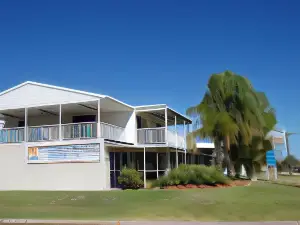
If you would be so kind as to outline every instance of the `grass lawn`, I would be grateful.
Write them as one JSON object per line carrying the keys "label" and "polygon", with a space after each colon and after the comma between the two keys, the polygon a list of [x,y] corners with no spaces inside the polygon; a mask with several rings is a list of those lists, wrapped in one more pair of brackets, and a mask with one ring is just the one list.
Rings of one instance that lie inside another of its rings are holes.
{"label": "grass lawn", "polygon": [[174,190],[154,190],[90,192],[53,192],[21,191],[6,191],[0,192],[0,218],[62,219],[117,220],[190,220],[213,221],[235,221],[282,220],[300,220],[300,215],[299,211],[300,207],[299,195],[300,197],[300,188],[285,186],[261,182],[257,182],[248,187],[241,187],[210,189]]}
{"label": "grass lawn", "polygon": [[296,184],[300,185],[300,175],[278,175],[278,181],[282,183],[291,184]]}
{"label": "grass lawn", "polygon": [[[296,185],[300,185],[300,175],[286,175],[278,174],[278,179],[275,181],[272,182],[276,183],[285,184],[289,185],[287,184]],[[266,174],[264,173],[260,173],[259,175],[258,173],[258,178],[262,180],[266,180]]]}

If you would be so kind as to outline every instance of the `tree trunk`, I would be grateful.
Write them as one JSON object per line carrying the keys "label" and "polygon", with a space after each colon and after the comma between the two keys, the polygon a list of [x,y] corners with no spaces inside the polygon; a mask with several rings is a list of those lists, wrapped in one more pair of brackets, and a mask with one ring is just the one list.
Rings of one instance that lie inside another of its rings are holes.
{"label": "tree trunk", "polygon": [[251,163],[252,169],[252,173],[251,180],[253,181],[257,181],[257,178],[255,166],[253,162]]}
{"label": "tree trunk", "polygon": [[255,166],[252,160],[250,159],[246,160],[247,162],[245,163],[245,167],[248,178],[249,178],[253,181],[257,181],[256,170],[255,171]]}
{"label": "tree trunk", "polygon": [[235,173],[234,166],[231,159],[229,154],[227,150],[225,148],[224,151],[224,159],[227,169],[227,175],[231,177],[231,176],[235,176]]}
{"label": "tree trunk", "polygon": [[241,168],[242,164],[241,164],[240,160],[237,160],[234,165],[235,175],[236,178],[240,178],[241,176]]}
{"label": "tree trunk", "polygon": [[232,162],[231,158],[229,154],[230,150],[230,141],[229,136],[226,136],[224,139],[223,143],[224,145],[224,156],[225,164],[227,168],[227,175],[231,177],[231,176],[235,176],[234,167],[233,163]]}
{"label": "tree trunk", "polygon": [[222,171],[222,160],[223,162],[221,142],[217,140],[215,140],[215,151],[214,149],[215,153],[215,166],[216,166],[218,170]]}

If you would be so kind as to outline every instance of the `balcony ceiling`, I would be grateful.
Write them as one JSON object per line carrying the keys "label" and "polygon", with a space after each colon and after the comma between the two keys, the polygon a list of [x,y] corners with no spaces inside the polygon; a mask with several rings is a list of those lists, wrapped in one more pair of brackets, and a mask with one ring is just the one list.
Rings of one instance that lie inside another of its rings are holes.
{"label": "balcony ceiling", "polygon": [[[186,118],[181,115],[170,109],[167,110],[168,125],[174,125],[175,123],[175,116],[176,118],[176,122],[179,126],[179,124],[184,124],[184,120],[186,124],[190,124],[191,122],[191,121],[186,119]],[[165,109],[161,109],[163,110],[150,110],[146,112],[145,111],[141,112],[136,112],[141,115],[146,114],[150,115],[156,119],[164,123],[165,119]]]}
{"label": "balcony ceiling", "polygon": [[[62,104],[62,114],[97,114],[98,109],[98,102],[94,101],[89,102],[78,103],[66,104]],[[53,105],[49,106],[44,106],[28,108],[28,117],[43,116],[59,116],[59,105]],[[109,112],[132,111],[134,111],[128,107],[113,100],[109,99],[101,99],[101,107],[100,112],[104,113]],[[25,108],[15,109],[1,110],[0,113],[7,117],[11,117],[20,119],[24,119],[25,115]]]}

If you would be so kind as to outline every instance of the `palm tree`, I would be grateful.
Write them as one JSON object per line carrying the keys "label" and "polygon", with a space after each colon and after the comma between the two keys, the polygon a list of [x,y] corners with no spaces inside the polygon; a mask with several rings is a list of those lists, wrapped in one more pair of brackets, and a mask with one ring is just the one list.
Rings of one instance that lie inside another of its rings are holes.
{"label": "palm tree", "polygon": [[255,92],[258,100],[258,104],[257,106],[259,114],[262,118],[262,123],[258,124],[252,123],[251,132],[251,142],[247,145],[243,144],[246,143],[241,139],[244,137],[240,137],[236,146],[232,147],[232,158],[236,163],[236,167],[237,175],[239,175],[237,168],[241,168],[241,164],[245,165],[248,177],[255,180],[255,167],[262,166],[260,165],[265,164],[265,159],[266,151],[272,149],[272,139],[268,136],[269,132],[273,130],[277,122],[275,114],[275,110],[271,107],[269,102],[265,94],[261,92]]}
{"label": "palm tree", "polygon": [[[233,164],[230,155],[230,149],[233,144],[241,146],[242,145],[249,146],[252,140],[253,134],[258,134],[263,137],[263,128],[265,124],[264,116],[260,108],[265,102],[259,99],[262,97],[256,92],[247,78],[238,75],[230,71],[226,71],[219,74],[213,74],[208,81],[208,88],[202,100],[198,105],[191,107],[186,111],[188,115],[198,117],[202,124],[201,128],[194,131],[192,135],[204,138],[209,137],[214,141],[215,147],[216,163],[218,167],[221,167],[222,161],[222,151],[224,156],[224,159],[227,166],[229,175],[233,175]],[[224,147],[224,152],[221,147],[222,143]]]}

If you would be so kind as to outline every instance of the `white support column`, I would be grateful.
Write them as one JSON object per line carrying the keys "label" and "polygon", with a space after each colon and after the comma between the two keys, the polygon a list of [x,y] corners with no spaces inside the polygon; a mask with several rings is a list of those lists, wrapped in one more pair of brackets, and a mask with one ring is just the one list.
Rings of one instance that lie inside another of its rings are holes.
{"label": "white support column", "polygon": [[116,153],[115,155],[116,152],[114,152],[113,156],[114,154],[114,162],[113,160],[114,168],[113,166],[114,172],[114,184],[115,188],[117,184],[116,169],[116,165],[115,167],[116,163],[116,159],[115,161],[116,157]]}
{"label": "white support column", "polygon": [[168,127],[167,112],[167,108],[165,108],[165,142],[167,146],[168,144]]}
{"label": "white support column", "polygon": [[146,149],[144,146],[144,188],[146,188]]}
{"label": "white support column", "polygon": [[187,152],[186,137],[186,133],[185,120],[184,122],[184,131],[183,129],[184,135],[184,154],[185,154],[184,159],[185,165],[186,163],[186,156]]}
{"label": "white support column", "polygon": [[157,176],[157,180],[159,177],[159,171],[158,173],[159,167],[158,156],[158,152],[156,152],[156,160],[157,166],[156,170]]}
{"label": "white support column", "polygon": [[[170,151],[168,151],[167,153],[166,151],[167,163],[167,168],[168,170],[171,169],[170,156]],[[168,150],[169,150],[169,149],[168,148]]]}
{"label": "white support column", "polygon": [[175,144],[177,150],[178,145],[177,136],[178,138],[177,129],[177,117],[175,114],[175,120],[174,124],[175,128],[175,139],[176,137]]}
{"label": "white support column", "polygon": [[24,127],[24,141],[27,142],[28,140],[28,128],[27,130],[28,126],[28,108],[25,108],[25,112]]}
{"label": "white support column", "polygon": [[175,124],[174,122],[175,130],[175,138],[176,140],[175,139],[176,153],[176,168],[178,168],[178,155],[177,140],[177,117],[175,114]]}
{"label": "white support column", "polygon": [[59,139],[61,142],[62,138],[62,106],[60,103],[59,108]]}
{"label": "white support column", "polygon": [[101,136],[101,124],[100,109],[100,99],[96,102],[98,103],[97,112],[97,137],[100,138]]}

